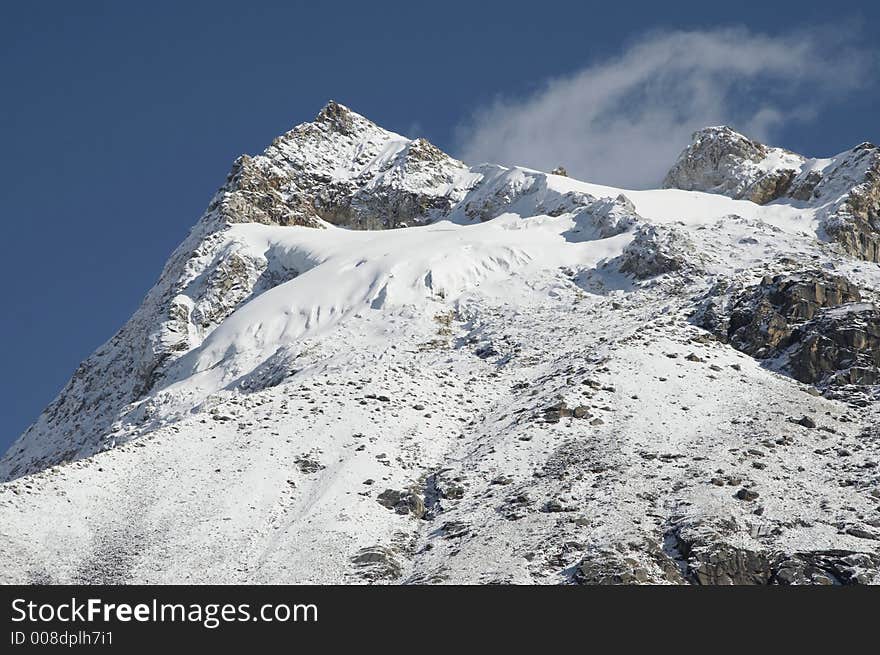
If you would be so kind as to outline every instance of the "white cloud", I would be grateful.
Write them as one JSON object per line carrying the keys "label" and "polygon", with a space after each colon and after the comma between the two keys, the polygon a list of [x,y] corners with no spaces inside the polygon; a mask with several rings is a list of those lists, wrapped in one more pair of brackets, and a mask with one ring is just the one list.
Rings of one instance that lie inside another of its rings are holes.
{"label": "white cloud", "polygon": [[696,129],[709,125],[728,124],[757,139],[768,140],[786,120],[812,120],[824,104],[861,85],[867,76],[868,56],[845,47],[842,33],[801,32],[772,37],[737,28],[702,31],[653,33],[633,42],[621,55],[545,84],[541,90],[524,99],[501,98],[476,112],[457,132],[457,155],[471,164],[487,161],[523,165],[545,170],[561,164],[579,179],[637,188],[656,186]]}

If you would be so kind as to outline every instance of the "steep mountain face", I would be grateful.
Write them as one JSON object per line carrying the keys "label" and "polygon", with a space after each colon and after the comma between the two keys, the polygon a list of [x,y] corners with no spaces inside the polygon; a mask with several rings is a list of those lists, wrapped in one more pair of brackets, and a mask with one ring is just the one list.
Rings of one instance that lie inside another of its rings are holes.
{"label": "steep mountain face", "polygon": [[62,392],[0,462],[0,582],[263,582],[844,584],[880,583],[880,439],[877,405],[880,376],[877,243],[877,148],[864,145],[827,160],[813,160],[757,143],[724,127],[701,130],[667,176],[664,190],[626,191],[521,168],[464,165],[427,142],[394,135],[333,101],[317,117],[276,139],[262,155],[241,158],[130,321],[79,368]]}
{"label": "steep mountain face", "polygon": [[175,250],[157,282],[131,320],[112,339],[81,364],[61,393],[0,462],[0,479],[17,476],[100,451],[143,433],[143,424],[155,425],[151,394],[177,359],[198,347],[238,307],[316,265],[310,253],[289,254],[274,246],[256,248],[231,227],[237,224],[378,229],[430,223],[442,217],[462,224],[496,217],[525,195],[528,214],[538,210],[532,206],[546,204],[556,214],[573,207],[582,207],[577,230],[592,226],[594,204],[600,232],[606,236],[621,230],[614,200],[601,201],[583,192],[563,194],[547,188],[542,175],[490,166],[471,170],[422,139],[410,140],[385,130],[332,100],[311,123],[302,124],[275,140],[262,156],[238,158],[229,176],[185,241]]}
{"label": "steep mountain face", "polygon": [[828,237],[836,241],[851,255],[873,262],[880,260],[880,147],[866,142],[828,159],[810,159],[779,148],[769,147],[751,140],[727,127],[710,127],[696,133],[691,144],[682,154],[664,180],[664,187],[720,193],[735,198],[744,198],[761,205],[782,199],[798,201],[815,208],[820,218],[820,227]]}

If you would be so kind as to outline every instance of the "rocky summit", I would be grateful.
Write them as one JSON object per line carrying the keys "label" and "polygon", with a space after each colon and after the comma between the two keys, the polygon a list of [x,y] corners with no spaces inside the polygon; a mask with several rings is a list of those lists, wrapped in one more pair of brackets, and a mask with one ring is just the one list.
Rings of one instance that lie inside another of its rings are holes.
{"label": "rocky summit", "polygon": [[880,153],[867,142],[830,158],[811,158],[757,142],[724,126],[698,131],[657,190],[627,190],[578,181],[561,166],[552,172],[459,162],[427,141],[396,135],[332,101],[315,118],[278,137],[261,155],[241,157],[128,323],[79,366],[61,392],[0,461],[0,583],[774,584],[880,584]]}

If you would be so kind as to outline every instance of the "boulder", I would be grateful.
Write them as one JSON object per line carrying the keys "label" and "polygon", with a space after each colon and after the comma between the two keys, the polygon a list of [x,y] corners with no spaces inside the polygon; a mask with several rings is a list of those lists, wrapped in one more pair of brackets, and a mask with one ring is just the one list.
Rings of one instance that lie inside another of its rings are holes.
{"label": "boulder", "polygon": [[363,548],[350,558],[352,563],[358,570],[361,576],[370,581],[395,579],[401,575],[402,568],[392,549],[378,545]]}
{"label": "boulder", "polygon": [[401,490],[387,489],[377,496],[377,502],[388,509],[394,510],[396,513],[405,515],[410,514],[417,518],[424,518],[426,511],[424,501],[421,496],[411,490]]}

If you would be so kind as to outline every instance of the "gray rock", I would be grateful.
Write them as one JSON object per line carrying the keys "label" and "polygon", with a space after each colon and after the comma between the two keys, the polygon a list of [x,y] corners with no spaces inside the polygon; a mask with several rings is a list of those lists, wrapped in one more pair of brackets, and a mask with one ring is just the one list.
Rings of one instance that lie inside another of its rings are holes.
{"label": "gray rock", "polygon": [[586,405],[577,405],[572,411],[572,417],[579,419],[587,418],[589,415],[589,407]]}
{"label": "gray rock", "polygon": [[816,428],[816,424],[814,420],[807,416],[802,416],[801,418],[793,421],[793,422],[806,428],[811,429]]}
{"label": "gray rock", "polygon": [[[764,169],[759,165],[774,151],[779,151],[752,140],[726,126],[706,128],[695,133],[691,144],[684,150],[663,182],[663,187],[705,191],[750,200],[759,204],[764,204],[785,195],[793,184],[796,172],[794,168]],[[805,158],[789,153],[793,166],[800,166]]]}
{"label": "gray rock", "polygon": [[628,544],[627,548],[614,549],[603,547],[590,547],[577,564],[573,574],[573,581],[581,585],[625,585],[671,583],[681,584],[686,582],[677,563],[657,542],[648,539]]}
{"label": "gray rock", "polygon": [[737,499],[748,502],[755,500],[759,497],[759,493],[755,491],[746,488],[742,488],[734,495]]}
{"label": "gray rock", "polygon": [[379,545],[364,547],[351,557],[351,561],[359,571],[361,576],[369,580],[389,580],[399,577],[402,572],[402,567],[393,550]]}
{"label": "gray rock", "polygon": [[710,330],[739,350],[760,359],[782,358],[782,368],[798,380],[824,389],[830,386],[864,386],[880,383],[880,311],[874,305],[863,303],[861,291],[846,278],[817,270],[806,271],[765,277],[759,284],[727,297],[723,290],[711,295],[697,313],[695,320],[698,325]]}
{"label": "gray rock", "polygon": [[388,509],[394,510],[397,514],[410,514],[417,518],[424,518],[426,511],[424,501],[421,496],[409,490],[402,490],[386,489],[376,497],[377,502]]}

